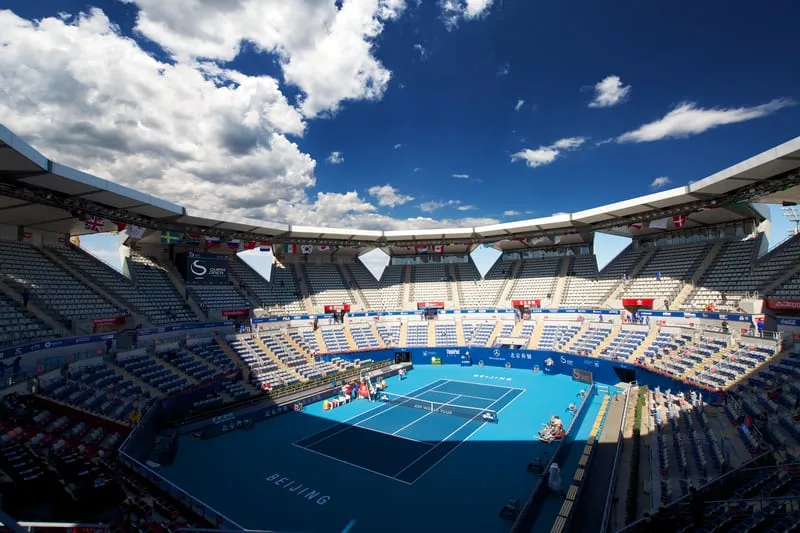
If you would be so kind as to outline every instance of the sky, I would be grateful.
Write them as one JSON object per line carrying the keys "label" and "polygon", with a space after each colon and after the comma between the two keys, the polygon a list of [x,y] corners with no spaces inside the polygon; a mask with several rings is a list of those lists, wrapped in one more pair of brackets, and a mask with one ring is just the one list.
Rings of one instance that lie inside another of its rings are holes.
{"label": "sky", "polygon": [[[0,121],[54,160],[201,211],[281,222],[380,229],[468,226],[572,212],[692,182],[798,135],[800,71],[796,66],[795,21],[800,19],[800,4],[791,0],[775,0],[767,10],[760,2],[730,0],[723,11],[710,2],[648,2],[617,9],[589,0],[546,2],[536,0],[141,0],[37,1],[5,0],[0,8]],[[622,243],[602,237],[597,250],[601,265]],[[112,238],[91,238],[99,256],[108,251]]]}

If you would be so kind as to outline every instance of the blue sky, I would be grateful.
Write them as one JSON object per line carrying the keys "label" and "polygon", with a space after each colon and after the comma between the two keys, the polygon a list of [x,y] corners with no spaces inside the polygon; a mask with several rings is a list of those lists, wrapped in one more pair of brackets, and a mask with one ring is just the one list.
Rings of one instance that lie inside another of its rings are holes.
{"label": "blue sky", "polygon": [[[278,221],[388,229],[479,224],[575,211],[694,181],[798,135],[800,71],[796,67],[795,21],[800,19],[800,4],[787,0],[763,4],[733,0],[725,8],[682,1],[613,9],[588,0],[565,2],[466,0],[346,0],[342,2],[241,0],[221,8],[218,1],[150,0],[74,2],[54,0],[12,1],[0,8],[4,53],[0,61],[0,120],[52,158],[197,209]],[[602,263],[616,248],[605,241],[597,248]]]}

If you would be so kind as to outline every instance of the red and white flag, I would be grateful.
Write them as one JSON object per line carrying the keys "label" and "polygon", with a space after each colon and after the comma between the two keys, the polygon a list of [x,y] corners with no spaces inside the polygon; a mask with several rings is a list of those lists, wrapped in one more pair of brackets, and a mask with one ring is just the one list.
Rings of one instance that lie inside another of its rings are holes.
{"label": "red and white flag", "polygon": [[433,253],[437,253],[440,254],[444,252],[444,246],[442,245],[434,245],[433,248]]}
{"label": "red and white flag", "polygon": [[672,217],[673,222],[676,228],[682,228],[685,224],[687,217],[686,215],[676,215]]}
{"label": "red and white flag", "polygon": [[628,226],[630,230],[634,230],[639,231],[643,229],[643,224],[641,223],[633,223]]}

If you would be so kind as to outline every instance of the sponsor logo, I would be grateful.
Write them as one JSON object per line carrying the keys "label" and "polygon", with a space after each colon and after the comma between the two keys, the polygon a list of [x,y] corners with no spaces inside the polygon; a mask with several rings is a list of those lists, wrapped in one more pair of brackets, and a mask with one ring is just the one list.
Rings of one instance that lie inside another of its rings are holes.
{"label": "sponsor logo", "polygon": [[278,473],[274,473],[264,479],[268,482],[272,484],[308,501],[321,505],[325,505],[330,501],[331,497],[322,493],[322,492],[311,488]]}
{"label": "sponsor logo", "polygon": [[458,349],[447,349],[446,351],[446,355],[455,356],[461,355],[460,354],[460,350]]}
{"label": "sponsor logo", "polygon": [[499,349],[494,349],[493,352],[493,356],[496,357],[500,357],[501,353]]}
{"label": "sponsor logo", "polygon": [[199,260],[195,260],[191,262],[190,267],[192,274],[198,277],[203,277],[208,273],[208,269],[203,265],[201,264]]}

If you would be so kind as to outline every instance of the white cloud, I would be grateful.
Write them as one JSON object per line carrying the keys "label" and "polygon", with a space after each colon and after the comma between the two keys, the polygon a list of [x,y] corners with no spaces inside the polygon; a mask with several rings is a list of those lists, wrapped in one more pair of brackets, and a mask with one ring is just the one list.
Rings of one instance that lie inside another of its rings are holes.
{"label": "white cloud", "polygon": [[699,108],[693,103],[684,103],[677,106],[660,119],[641,126],[637,129],[626,133],[618,137],[617,141],[622,143],[629,142],[638,143],[655,141],[672,138],[682,138],[703,133],[719,126],[738,123],[767,116],[784,108],[796,105],[791,99],[775,99],[764,104],[752,107],[724,108]]}
{"label": "white cloud", "polygon": [[447,29],[451,30],[458,26],[459,22],[479,19],[488,15],[494,0],[439,0],[439,5],[441,12],[442,19]]}
{"label": "white cloud", "polygon": [[512,154],[511,158],[512,162],[521,161],[525,161],[528,167],[534,168],[547,165],[552,163],[565,151],[575,150],[585,143],[587,139],[583,137],[573,137],[569,138],[563,138],[548,146],[541,146],[536,149],[526,149]]}
{"label": "white cloud", "polygon": [[498,67],[496,74],[499,77],[505,76],[509,74],[510,72],[510,64],[506,63]]}
{"label": "white cloud", "polygon": [[[150,38],[148,49],[162,45],[175,52],[168,62],[142,49],[134,38],[125,37],[99,8],[83,14],[28,20],[0,9],[0,116],[6,125],[55,161],[186,206],[228,217],[244,217],[281,222],[381,229],[426,228],[494,223],[493,219],[457,218],[436,220],[429,218],[396,219],[377,213],[377,207],[354,191],[319,193],[313,191],[317,162],[293,141],[306,133],[309,118],[336,110],[343,100],[379,98],[389,74],[372,56],[372,46],[386,21],[396,18],[404,4],[401,0],[362,0],[345,2],[341,10],[314,0],[240,0],[222,3],[216,0],[139,1],[138,29]],[[226,66],[192,57],[235,57],[243,40],[250,40],[267,53],[263,61],[271,63],[277,54],[282,75],[304,95],[300,104],[288,101],[275,77],[244,74]],[[306,69],[319,77],[318,81],[306,79]]]}
{"label": "white cloud", "polygon": [[519,98],[514,108],[515,111],[519,111],[524,105],[526,100],[520,99]]}
{"label": "white cloud", "polygon": [[519,211],[513,210],[507,210],[503,212],[503,216],[505,217],[518,216],[521,214]]}
{"label": "white cloud", "polygon": [[425,47],[421,44],[414,44],[413,47],[419,54],[420,59],[424,60],[428,58],[429,56],[428,52]]}
{"label": "white cloud", "polygon": [[671,178],[664,176],[655,178],[650,184],[651,189],[657,189],[662,188],[666,186],[671,183]]}
{"label": "white cloud", "polygon": [[470,175],[469,174],[459,173],[455,173],[451,175],[454,178],[467,180],[470,179]]}
{"label": "white cloud", "polygon": [[459,205],[457,208],[457,210],[462,211],[467,211],[475,209],[475,206],[471,205]]}
{"label": "white cloud", "polygon": [[374,186],[368,189],[368,194],[378,200],[378,205],[380,206],[392,208],[409,202],[415,199],[414,197],[407,195],[400,194],[396,188],[388,184],[381,186]]}
{"label": "white cloud", "polygon": [[419,167],[415,167],[413,170],[414,173],[420,172],[422,169]]}
{"label": "white cloud", "polygon": [[431,212],[436,211],[445,207],[454,207],[462,211],[468,210],[473,208],[473,206],[466,206],[461,204],[463,203],[459,200],[450,200],[446,201],[430,201],[424,202],[419,205],[420,210],[424,212]]}
{"label": "white cloud", "polygon": [[598,108],[611,107],[624,102],[629,97],[631,90],[631,85],[627,86],[623,85],[621,78],[615,75],[609,75],[594,86],[594,100],[589,105],[589,107]]}
{"label": "white cloud", "polygon": [[373,55],[375,42],[383,31],[385,23],[397,19],[405,8],[405,0],[364,0],[343,2],[340,9],[335,2],[323,2],[314,0],[240,0],[225,2],[215,0],[123,0],[140,8],[135,30],[170,51],[181,63],[198,57],[231,62],[238,56],[244,42],[250,42],[257,50],[277,56],[285,81],[302,90],[301,109],[307,117],[337,110],[343,101],[381,98],[392,75]]}
{"label": "white cloud", "polygon": [[344,159],[342,153],[338,151],[334,151],[326,158],[327,162],[331,164],[336,165],[340,164],[344,162]]}
{"label": "white cloud", "polygon": [[400,143],[398,143],[396,144],[392,147],[396,150],[402,147],[403,145]]}

